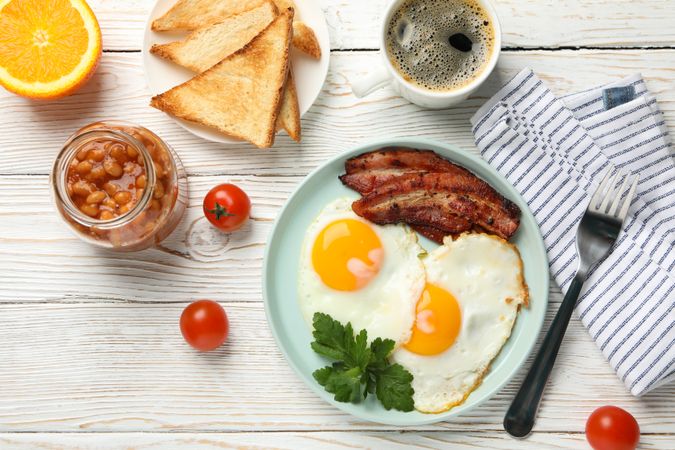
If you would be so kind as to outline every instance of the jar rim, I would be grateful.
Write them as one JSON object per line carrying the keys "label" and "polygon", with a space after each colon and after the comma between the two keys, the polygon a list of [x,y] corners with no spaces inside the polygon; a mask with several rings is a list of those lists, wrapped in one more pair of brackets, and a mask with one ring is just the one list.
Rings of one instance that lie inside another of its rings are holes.
{"label": "jar rim", "polygon": [[[107,126],[74,133],[65,143],[58,155],[54,163],[51,176],[54,195],[72,219],[79,224],[86,227],[96,227],[102,230],[112,229],[133,221],[146,208],[152,197],[152,189],[144,189],[143,194],[133,207],[127,212],[110,220],[103,220],[90,217],[85,214],[75,205],[67,191],[67,170],[70,163],[82,146],[92,141],[107,138],[132,146],[142,155],[147,181],[147,186],[154,186],[156,182],[156,174],[152,157],[143,143],[130,134]],[[131,124],[123,124],[119,125],[136,126]]]}

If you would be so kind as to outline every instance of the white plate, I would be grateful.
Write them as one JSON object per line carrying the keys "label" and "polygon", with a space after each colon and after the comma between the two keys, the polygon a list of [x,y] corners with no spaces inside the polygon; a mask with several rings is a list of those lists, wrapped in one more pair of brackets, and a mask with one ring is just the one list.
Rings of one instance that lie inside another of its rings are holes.
{"label": "white plate", "polygon": [[[315,0],[294,0],[296,6],[295,17],[305,23],[313,29],[320,45],[322,55],[320,60],[316,60],[293,48],[291,52],[291,61],[297,89],[300,112],[301,116],[307,112],[318,96],[321,90],[327,75],[330,55],[330,44],[328,30],[323,12]],[[156,32],[151,30],[151,23],[171,8],[178,0],[158,0],[155,5],[146,24],[144,37],[142,58],[146,80],[153,96],[164,92],[192,78],[195,74],[188,70],[154,55],[149,52],[152,45],[166,43],[184,38],[188,33],[182,32]],[[224,143],[237,143],[241,141],[230,138],[212,129],[193,123],[172,117],[177,123],[190,132],[206,140]]]}

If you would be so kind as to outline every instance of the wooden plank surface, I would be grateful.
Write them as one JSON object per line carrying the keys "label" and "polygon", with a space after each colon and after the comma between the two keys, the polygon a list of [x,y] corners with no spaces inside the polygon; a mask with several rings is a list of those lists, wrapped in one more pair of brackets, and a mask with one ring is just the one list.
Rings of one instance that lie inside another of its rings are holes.
{"label": "wooden plank surface", "polygon": [[[462,108],[440,112],[420,111],[385,90],[362,102],[347,95],[346,73],[364,65],[372,55],[365,53],[336,54],[332,77],[309,118],[307,143],[300,148],[289,146],[262,153],[241,145],[226,149],[193,139],[163,116],[144,106],[147,96],[129,73],[114,75],[106,67],[128,68],[140,78],[133,55],[105,55],[101,95],[90,91],[56,104],[29,105],[8,95],[2,99],[14,108],[3,124],[4,148],[0,181],[0,265],[4,277],[0,289],[2,330],[0,338],[11,350],[0,371],[1,431],[220,430],[381,430],[389,428],[354,421],[313,396],[286,366],[268,333],[260,301],[260,268],[264,243],[278,209],[305,174],[323,160],[345,147],[366,138],[364,120],[379,136],[394,128],[394,136],[414,133],[453,142],[472,149],[466,120],[486,95],[520,67],[531,65],[561,92],[578,89],[649,66],[649,86],[656,92],[670,124],[673,120],[673,98],[668,86],[673,51],[635,52],[588,51],[588,58],[578,62],[574,79],[564,71],[579,52],[536,52],[506,54],[499,73],[486,89]],[[191,207],[180,227],[162,247],[130,256],[97,251],[75,239],[51,211],[47,175],[52,158],[64,136],[91,117],[91,112],[111,111],[159,130],[180,152],[190,173]],[[668,435],[672,431],[674,390],[669,386],[639,401],[629,395],[598,352],[583,328],[575,321],[543,405],[538,428],[557,443],[560,433],[580,433],[589,411],[605,403],[622,405],[636,414],[644,432]],[[175,323],[184,302],[203,297],[219,299],[241,322],[241,335],[233,338],[231,360],[220,352],[206,362],[196,359],[181,341]],[[250,227],[226,240],[200,219],[200,200],[208,188],[219,181],[235,181],[251,193],[255,207]],[[500,436],[500,420],[520,377],[486,405],[460,420],[424,429],[482,432],[488,430]],[[283,386],[272,395],[259,391],[259,385]],[[551,313],[560,299],[557,289],[553,289]],[[33,113],[52,120],[30,120]],[[414,117],[416,126],[404,125],[409,117]],[[263,166],[260,175],[244,175],[256,172],[256,166]],[[20,132],[19,124],[30,128],[30,133]],[[40,261],[40,270],[35,270],[35,257]]]}
{"label": "wooden plank surface", "polygon": [[[456,450],[473,450],[480,448],[495,450],[513,450],[515,445],[520,449],[551,450],[588,448],[584,435],[577,433],[555,433],[543,435],[539,434],[522,441],[517,441],[502,435],[477,432],[460,433],[450,432],[374,432],[353,431],[345,432],[251,433],[134,433],[101,434],[97,433],[58,433],[0,434],[0,446],[20,450],[75,448],[79,450],[112,450],[122,448],[130,450],[182,449],[187,448],[197,450],[249,449],[293,450],[301,448],[328,450],[341,450],[359,448],[402,450],[412,448],[434,449],[441,448]],[[668,436],[652,435],[643,435],[640,444],[641,450],[670,450],[672,442]]]}
{"label": "wooden plank surface", "polygon": [[[0,340],[4,346],[0,369],[0,430],[12,431],[213,430],[311,430],[393,429],[353,420],[323,402],[310,392],[287,366],[268,331],[261,302],[260,274],[264,244],[277,210],[301,177],[245,177],[191,176],[190,208],[178,230],[160,247],[128,256],[96,250],[73,237],[50,210],[47,176],[0,176],[0,243],[0,269],[6,277],[0,285]],[[550,432],[581,432],[586,417],[594,408],[607,403],[621,405],[636,415],[645,433],[672,433],[675,385],[665,387],[637,401],[624,388],[577,320],[573,322],[540,413],[538,430]],[[200,298],[212,298],[225,304],[233,324],[230,344],[213,354],[201,355],[188,349],[178,331],[177,320],[185,303]],[[201,216],[200,202],[209,187],[223,180],[235,182],[251,194],[254,207],[251,225],[228,238],[212,229]],[[483,407],[455,421],[422,429],[500,431],[503,412],[521,379],[522,374]],[[562,299],[557,288],[552,287],[548,317],[549,321]],[[25,232],[26,218],[31,218],[31,232]],[[274,386],[273,392],[260,388]]]}
{"label": "wooden plank surface", "polygon": [[555,92],[570,93],[642,71],[651,90],[656,94],[669,126],[675,126],[675,92],[672,88],[672,80],[675,75],[675,49],[652,51],[613,51],[609,50],[506,52],[500,60],[498,69],[472,98],[453,109],[438,111],[424,110],[395,95],[390,89],[383,89],[365,99],[356,99],[351,93],[349,79],[365,73],[376,57],[372,52],[333,53],[328,79],[317,102],[303,118],[303,142],[298,146],[286,136],[280,136],[274,148],[268,151],[256,149],[248,144],[223,145],[204,141],[186,132],[165,115],[148,106],[150,95],[146,87],[139,54],[104,54],[100,68],[86,87],[71,97],[51,103],[35,103],[4,92],[0,93],[0,109],[5,112],[0,137],[0,174],[48,174],[56,154],[67,137],[76,129],[92,121],[115,118],[129,120],[146,126],[159,134],[176,149],[190,174],[304,175],[328,158],[360,142],[385,137],[411,135],[442,140],[475,152],[468,120],[479,106],[506,81],[524,67],[530,67],[548,83]]}
{"label": "wooden plank surface", "polygon": [[[48,176],[23,176],[0,176],[0,268],[3,278],[0,288],[0,303],[89,302],[145,302],[149,303],[180,302],[201,297],[212,297],[227,292],[221,299],[239,302],[261,302],[261,270],[264,247],[277,212],[302,177],[244,177],[196,176],[190,178],[190,204],[185,217],[173,234],[158,247],[129,255],[96,249],[79,240],[51,209]],[[234,182],[248,192],[253,202],[252,219],[240,232],[230,235],[223,234],[212,228],[203,216],[201,201],[211,187],[224,181]],[[31,221],[30,231],[26,232],[26,219]],[[42,270],[35,271],[36,257]]]}
{"label": "wooden plank surface", "polygon": [[[675,130],[675,27],[675,8],[670,0],[562,0],[558,1],[494,0],[504,27],[504,51],[497,70],[479,92],[459,107],[443,111],[422,111],[385,88],[363,100],[352,97],[349,80],[366,73],[376,59],[378,17],[388,0],[317,0],[325,12],[333,50],[329,76],[318,101],[303,119],[303,143],[297,146],[284,136],[271,151],[258,151],[246,144],[224,146],[196,139],[147,104],[149,99],[139,53],[145,21],[153,0],[91,0],[103,29],[105,51],[97,74],[78,94],[53,103],[33,103],[0,91],[0,237],[0,449],[67,448],[95,449],[130,448],[346,448],[585,449],[584,422],[591,410],[606,403],[624,407],[636,416],[643,433],[640,449],[675,449],[675,385],[666,386],[637,400],[627,392],[577,319],[573,320],[541,408],[535,433],[523,442],[510,439],[501,429],[502,415],[522,379],[523,371],[492,400],[457,420],[414,429],[389,427],[358,421],[318,399],[285,363],[266,324],[261,299],[260,274],[264,245],[280,207],[304,176],[326,159],[367,139],[411,135],[438,139],[475,152],[467,119],[497,88],[523,67],[532,67],[557,93],[573,92],[641,71],[658,99],[669,127]],[[71,235],[51,208],[48,176],[54,156],[70,132],[93,120],[121,118],[149,126],[178,150],[190,176],[190,207],[178,230],[160,247],[128,256],[94,249]],[[194,353],[181,339],[177,322],[183,306],[197,298],[212,298],[223,303],[233,320],[230,343],[212,354]],[[251,195],[254,205],[252,221],[241,232],[227,237],[213,230],[201,216],[201,199],[210,186],[227,181],[237,183]],[[559,290],[552,286],[546,327],[562,299]]]}
{"label": "wooden plank surface", "polygon": [[[220,301],[229,313],[232,328],[228,344],[209,354],[199,354],[185,345],[178,329],[178,318],[186,303],[162,304],[92,301],[66,304],[58,303],[3,305],[0,339],[4,347],[0,368],[0,431],[205,431],[404,430],[491,431],[501,433],[501,422],[505,409],[522,379],[522,372],[496,396],[480,407],[451,421],[414,428],[388,427],[358,420],[325,403],[308,389],[284,361],[266,324],[262,305],[258,302],[236,302],[228,292],[215,288],[212,297]],[[541,408],[537,424],[537,432],[583,433],[586,417],[597,407],[607,404],[621,405],[635,415],[643,432],[649,434],[672,434],[674,391],[672,385],[637,400],[628,394],[576,319],[569,330]]]}
{"label": "wooden plank surface", "polygon": [[[627,47],[642,46],[672,46],[675,41],[675,9],[670,1],[638,0],[617,0],[610,2],[606,0],[492,0],[502,23],[504,46],[529,48],[571,46]],[[381,13],[390,0],[314,0],[320,4],[325,14],[331,37],[331,47],[336,50],[353,49],[374,49],[379,47],[377,32]],[[104,48],[110,50],[137,50],[141,48],[145,24],[155,1],[149,0],[92,0],[90,3],[100,22],[103,32]]]}

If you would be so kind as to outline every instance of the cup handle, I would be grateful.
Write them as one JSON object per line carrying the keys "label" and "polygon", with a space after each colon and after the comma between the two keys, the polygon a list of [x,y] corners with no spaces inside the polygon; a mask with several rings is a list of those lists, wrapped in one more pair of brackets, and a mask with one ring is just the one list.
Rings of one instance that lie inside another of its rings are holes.
{"label": "cup handle", "polygon": [[386,68],[381,65],[375,68],[374,71],[361,78],[351,81],[352,91],[356,97],[361,98],[366,96],[378,89],[383,87],[390,82],[390,75],[386,69]]}

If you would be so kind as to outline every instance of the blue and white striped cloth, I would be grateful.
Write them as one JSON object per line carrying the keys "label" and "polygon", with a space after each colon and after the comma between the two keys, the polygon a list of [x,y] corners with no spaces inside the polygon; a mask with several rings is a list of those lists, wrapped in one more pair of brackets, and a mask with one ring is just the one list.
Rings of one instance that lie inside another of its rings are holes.
{"label": "blue and white striped cloth", "polygon": [[630,391],[637,396],[675,379],[675,163],[666,126],[655,99],[639,75],[558,99],[531,70],[527,69],[518,74],[478,111],[472,119],[475,141],[484,158],[513,184],[527,202],[539,225],[547,248],[551,273],[565,293],[577,268],[575,241],[576,228],[599,181],[610,166],[640,175],[638,190],[623,231],[609,257],[590,274],[577,305],[577,313],[606,358]]}

